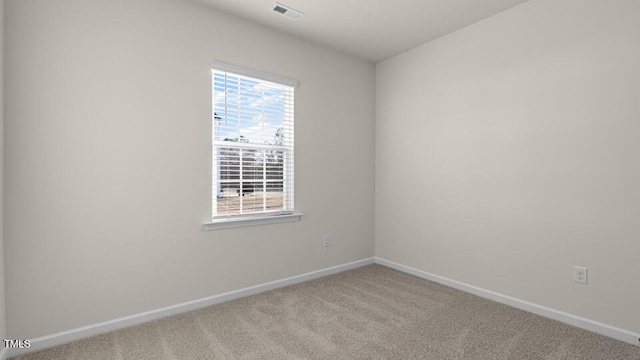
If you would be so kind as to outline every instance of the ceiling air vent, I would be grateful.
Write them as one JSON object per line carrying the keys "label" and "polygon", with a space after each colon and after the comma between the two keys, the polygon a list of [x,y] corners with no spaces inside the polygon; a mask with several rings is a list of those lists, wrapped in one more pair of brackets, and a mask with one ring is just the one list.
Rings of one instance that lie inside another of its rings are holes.
{"label": "ceiling air vent", "polygon": [[296,20],[301,17],[303,13],[285,5],[278,3],[277,2],[272,10],[277,13],[288,17],[292,19]]}

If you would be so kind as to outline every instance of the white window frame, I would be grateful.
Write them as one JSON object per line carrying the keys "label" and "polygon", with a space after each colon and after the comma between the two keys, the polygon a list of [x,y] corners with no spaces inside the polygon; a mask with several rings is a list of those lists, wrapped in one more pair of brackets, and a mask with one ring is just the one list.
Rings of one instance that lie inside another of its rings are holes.
{"label": "white window frame", "polygon": [[[217,199],[217,188],[219,184],[216,181],[216,164],[212,163],[212,219],[203,224],[206,230],[215,230],[258,225],[297,221],[301,218],[302,214],[293,210],[276,212],[267,212],[239,215],[215,216]],[[209,64],[212,70],[227,72],[252,78],[280,84],[294,88],[298,86],[297,80],[262,72],[218,61],[213,61]],[[284,170],[285,182],[291,182],[291,191],[286,191],[283,187],[283,201],[290,201],[293,205],[294,187],[293,171]],[[285,167],[293,167],[294,156],[293,155],[294,147],[287,149],[288,154],[285,158]],[[244,146],[238,143],[234,143],[232,147],[248,147],[253,148],[260,147],[260,145],[254,144]],[[212,103],[212,111],[211,116],[213,125],[214,111]],[[212,142],[212,157],[215,150],[215,144]]]}

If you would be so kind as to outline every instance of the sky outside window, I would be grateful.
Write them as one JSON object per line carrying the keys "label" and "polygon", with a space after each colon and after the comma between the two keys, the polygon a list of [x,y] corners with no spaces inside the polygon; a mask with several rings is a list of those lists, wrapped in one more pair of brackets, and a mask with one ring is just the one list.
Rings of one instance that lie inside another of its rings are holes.
{"label": "sky outside window", "polygon": [[289,104],[285,103],[285,90],[282,86],[233,74],[215,72],[214,77],[213,89],[215,120],[215,141],[239,141],[258,144],[274,144],[278,130],[283,131],[285,119],[285,113]]}

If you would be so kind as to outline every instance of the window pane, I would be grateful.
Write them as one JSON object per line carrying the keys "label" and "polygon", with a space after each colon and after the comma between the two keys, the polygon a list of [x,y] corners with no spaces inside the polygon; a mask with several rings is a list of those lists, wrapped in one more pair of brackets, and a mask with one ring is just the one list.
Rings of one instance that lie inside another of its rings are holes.
{"label": "window pane", "polygon": [[220,148],[218,152],[219,176],[221,180],[240,180],[240,150],[231,148]]}
{"label": "window pane", "polygon": [[284,180],[284,152],[280,151],[272,151],[267,154],[266,159],[266,180]]}
{"label": "window pane", "polygon": [[269,211],[283,210],[283,182],[268,182],[266,185],[266,191],[265,195],[266,201],[266,210]]}
{"label": "window pane", "polygon": [[239,192],[240,194],[240,182],[235,182],[231,183],[220,183],[220,191],[216,199],[217,214],[222,215],[229,215],[239,213],[240,209]]}
{"label": "window pane", "polygon": [[243,182],[242,189],[243,189],[241,198],[243,209],[243,213],[247,213],[260,212],[264,211],[264,193],[263,182]]}

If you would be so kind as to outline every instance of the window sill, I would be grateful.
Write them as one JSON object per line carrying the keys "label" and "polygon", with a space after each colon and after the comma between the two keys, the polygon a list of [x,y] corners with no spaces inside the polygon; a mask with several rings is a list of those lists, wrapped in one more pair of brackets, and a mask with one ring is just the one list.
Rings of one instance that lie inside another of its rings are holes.
{"label": "window sill", "polygon": [[303,214],[299,213],[291,213],[293,214],[253,217],[247,217],[224,219],[216,219],[202,225],[208,231],[252,226],[299,221]]}

